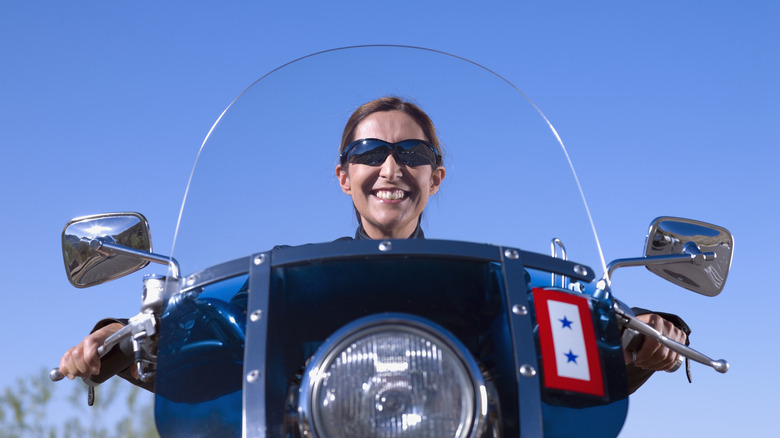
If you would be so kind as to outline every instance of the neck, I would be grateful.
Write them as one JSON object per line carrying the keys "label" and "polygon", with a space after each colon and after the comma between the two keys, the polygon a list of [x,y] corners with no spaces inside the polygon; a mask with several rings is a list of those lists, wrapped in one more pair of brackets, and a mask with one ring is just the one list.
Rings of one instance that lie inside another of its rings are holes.
{"label": "neck", "polygon": [[417,222],[413,222],[403,228],[390,230],[385,230],[371,225],[366,222],[362,222],[361,226],[365,234],[370,238],[375,240],[390,239],[405,239],[413,237],[419,225],[419,219]]}

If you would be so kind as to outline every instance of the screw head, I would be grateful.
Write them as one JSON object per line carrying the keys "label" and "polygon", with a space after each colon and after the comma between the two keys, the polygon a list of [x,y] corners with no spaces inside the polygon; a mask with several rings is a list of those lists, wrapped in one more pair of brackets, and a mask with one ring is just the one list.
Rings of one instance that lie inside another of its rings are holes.
{"label": "screw head", "polygon": [[265,254],[260,254],[256,256],[255,257],[253,261],[256,266],[263,264],[265,262],[266,256]]}
{"label": "screw head", "polygon": [[504,251],[504,255],[506,258],[513,259],[518,259],[519,257],[519,253],[517,250],[513,249],[507,249]]}
{"label": "screw head", "polygon": [[530,378],[535,376],[536,374],[536,370],[532,366],[525,364],[519,368],[519,373],[524,377]]}
{"label": "screw head", "polygon": [[528,314],[528,310],[526,306],[518,305],[513,305],[512,310],[513,314],[520,316],[524,316]]}
{"label": "screw head", "polygon": [[385,252],[390,251],[392,248],[392,242],[388,241],[383,241],[379,243],[379,250]]}
{"label": "screw head", "polygon": [[255,383],[258,379],[260,375],[260,371],[258,370],[251,370],[247,375],[246,379],[248,383]]}
{"label": "screw head", "polygon": [[256,322],[262,318],[262,310],[259,309],[254,311],[250,314],[250,321],[252,322]]}

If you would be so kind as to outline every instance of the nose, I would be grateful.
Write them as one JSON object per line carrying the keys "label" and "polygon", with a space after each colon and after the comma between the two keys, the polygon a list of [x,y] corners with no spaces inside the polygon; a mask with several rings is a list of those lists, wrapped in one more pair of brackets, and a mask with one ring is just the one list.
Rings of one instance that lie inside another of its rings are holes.
{"label": "nose", "polygon": [[396,159],[395,154],[389,154],[388,156],[380,167],[380,177],[382,177],[391,180],[402,176],[401,166]]}

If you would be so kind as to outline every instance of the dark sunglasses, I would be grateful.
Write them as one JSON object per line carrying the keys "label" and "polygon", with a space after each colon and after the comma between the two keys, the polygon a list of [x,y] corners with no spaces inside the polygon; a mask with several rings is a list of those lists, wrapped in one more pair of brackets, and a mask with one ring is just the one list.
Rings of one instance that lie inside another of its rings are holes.
{"label": "dark sunglasses", "polygon": [[373,138],[367,138],[354,141],[348,145],[340,156],[341,164],[352,163],[373,166],[381,166],[390,154],[405,165],[411,167],[426,165],[435,166],[441,164],[442,157],[436,149],[428,142],[424,140],[405,140],[397,143],[393,143]]}

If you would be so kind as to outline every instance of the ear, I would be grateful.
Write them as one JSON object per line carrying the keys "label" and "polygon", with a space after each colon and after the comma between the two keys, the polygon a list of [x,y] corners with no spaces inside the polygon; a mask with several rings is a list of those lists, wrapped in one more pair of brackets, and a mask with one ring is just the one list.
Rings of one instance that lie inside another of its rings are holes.
{"label": "ear", "polygon": [[442,166],[438,166],[432,173],[431,178],[431,182],[429,195],[432,195],[438,192],[439,187],[446,174],[446,169]]}
{"label": "ear", "polygon": [[352,195],[351,190],[351,182],[346,168],[340,164],[335,167],[335,172],[341,188],[344,193],[350,196]]}

